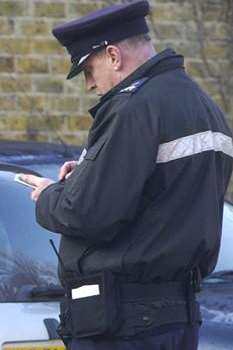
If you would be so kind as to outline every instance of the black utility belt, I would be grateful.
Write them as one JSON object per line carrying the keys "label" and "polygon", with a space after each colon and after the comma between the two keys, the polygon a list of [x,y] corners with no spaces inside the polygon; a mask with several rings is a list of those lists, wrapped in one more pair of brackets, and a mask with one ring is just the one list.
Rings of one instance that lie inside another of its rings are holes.
{"label": "black utility belt", "polygon": [[[181,282],[170,282],[158,284],[153,283],[149,284],[127,283],[122,283],[110,272],[103,272],[84,277],[80,280],[78,278],[67,286],[67,297],[61,303],[60,325],[58,331],[63,340],[70,337],[75,338],[89,337],[97,335],[114,335],[120,327],[121,321],[121,305],[125,302],[139,299],[146,301],[152,299],[158,299],[166,297],[187,301],[188,309],[183,308],[181,319],[185,321],[189,317],[196,318],[196,313],[192,312],[195,301],[195,291],[193,290],[187,294],[187,289],[185,283]],[[170,323],[169,314],[167,318],[167,323]],[[157,320],[156,324],[160,325],[160,320]],[[163,324],[165,319],[163,315]]]}
{"label": "black utility belt", "polygon": [[[149,283],[145,284],[133,283],[120,283],[119,287],[120,291],[121,300],[124,301],[139,299],[143,299],[144,300],[161,298],[165,297],[180,298],[186,298],[186,287],[185,283],[181,282],[167,282],[165,283]],[[195,293],[192,294],[195,295]]]}

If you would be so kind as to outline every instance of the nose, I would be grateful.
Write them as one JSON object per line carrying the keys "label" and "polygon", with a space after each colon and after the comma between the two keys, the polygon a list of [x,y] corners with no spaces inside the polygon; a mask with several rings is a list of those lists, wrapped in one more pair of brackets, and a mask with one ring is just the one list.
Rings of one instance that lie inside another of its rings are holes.
{"label": "nose", "polygon": [[86,77],[86,89],[87,91],[91,91],[95,90],[96,86],[94,79],[90,77]]}

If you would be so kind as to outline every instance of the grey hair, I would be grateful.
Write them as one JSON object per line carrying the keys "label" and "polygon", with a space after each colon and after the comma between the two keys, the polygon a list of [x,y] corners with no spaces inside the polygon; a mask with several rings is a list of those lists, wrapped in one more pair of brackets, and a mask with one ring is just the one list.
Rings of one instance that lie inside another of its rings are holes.
{"label": "grey hair", "polygon": [[119,42],[118,45],[123,46],[129,48],[137,48],[137,47],[145,44],[151,41],[151,38],[149,34],[147,33],[148,34],[143,34],[131,37],[126,39]]}
{"label": "grey hair", "polygon": [[[125,39],[115,44],[117,46],[128,49],[136,49],[141,46],[147,44],[145,43],[151,42],[151,38],[149,34],[148,33],[146,34],[142,34]],[[105,54],[105,50],[103,49],[97,52],[94,54],[100,58],[104,56]]]}

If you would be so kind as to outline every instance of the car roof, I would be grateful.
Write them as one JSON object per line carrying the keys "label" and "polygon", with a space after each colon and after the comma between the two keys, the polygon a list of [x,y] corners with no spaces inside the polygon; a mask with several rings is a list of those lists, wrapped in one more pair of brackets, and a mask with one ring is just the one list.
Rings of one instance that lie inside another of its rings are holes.
{"label": "car roof", "polygon": [[11,172],[16,174],[17,173],[32,174],[38,176],[42,176],[39,173],[31,169],[24,167],[20,165],[9,164],[5,163],[0,163],[0,173],[3,172]]}
{"label": "car roof", "polygon": [[26,142],[9,141],[0,141],[0,163],[5,164],[9,163],[20,164],[47,163],[56,162],[60,162],[64,159],[76,159],[80,155],[82,147],[78,146],[70,145],[63,143],[58,144],[50,143]]}

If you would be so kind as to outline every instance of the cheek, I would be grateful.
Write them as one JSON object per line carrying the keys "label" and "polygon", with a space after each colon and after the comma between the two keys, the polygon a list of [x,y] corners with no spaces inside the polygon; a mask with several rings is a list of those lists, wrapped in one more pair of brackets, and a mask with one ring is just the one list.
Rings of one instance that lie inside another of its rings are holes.
{"label": "cheek", "polygon": [[101,69],[97,72],[96,71],[95,77],[95,81],[97,86],[102,87],[104,87],[107,83],[108,79],[105,73],[106,72],[102,72]]}
{"label": "cheek", "polygon": [[109,70],[104,70],[106,71],[103,71],[101,77],[102,83],[105,87],[109,89],[113,87],[113,78],[111,72],[107,71]]}
{"label": "cheek", "polygon": [[110,90],[113,86],[112,82],[113,84],[111,73],[106,66],[100,64],[98,67],[97,66],[93,75],[95,80],[96,86],[100,89],[101,93],[105,93]]}

